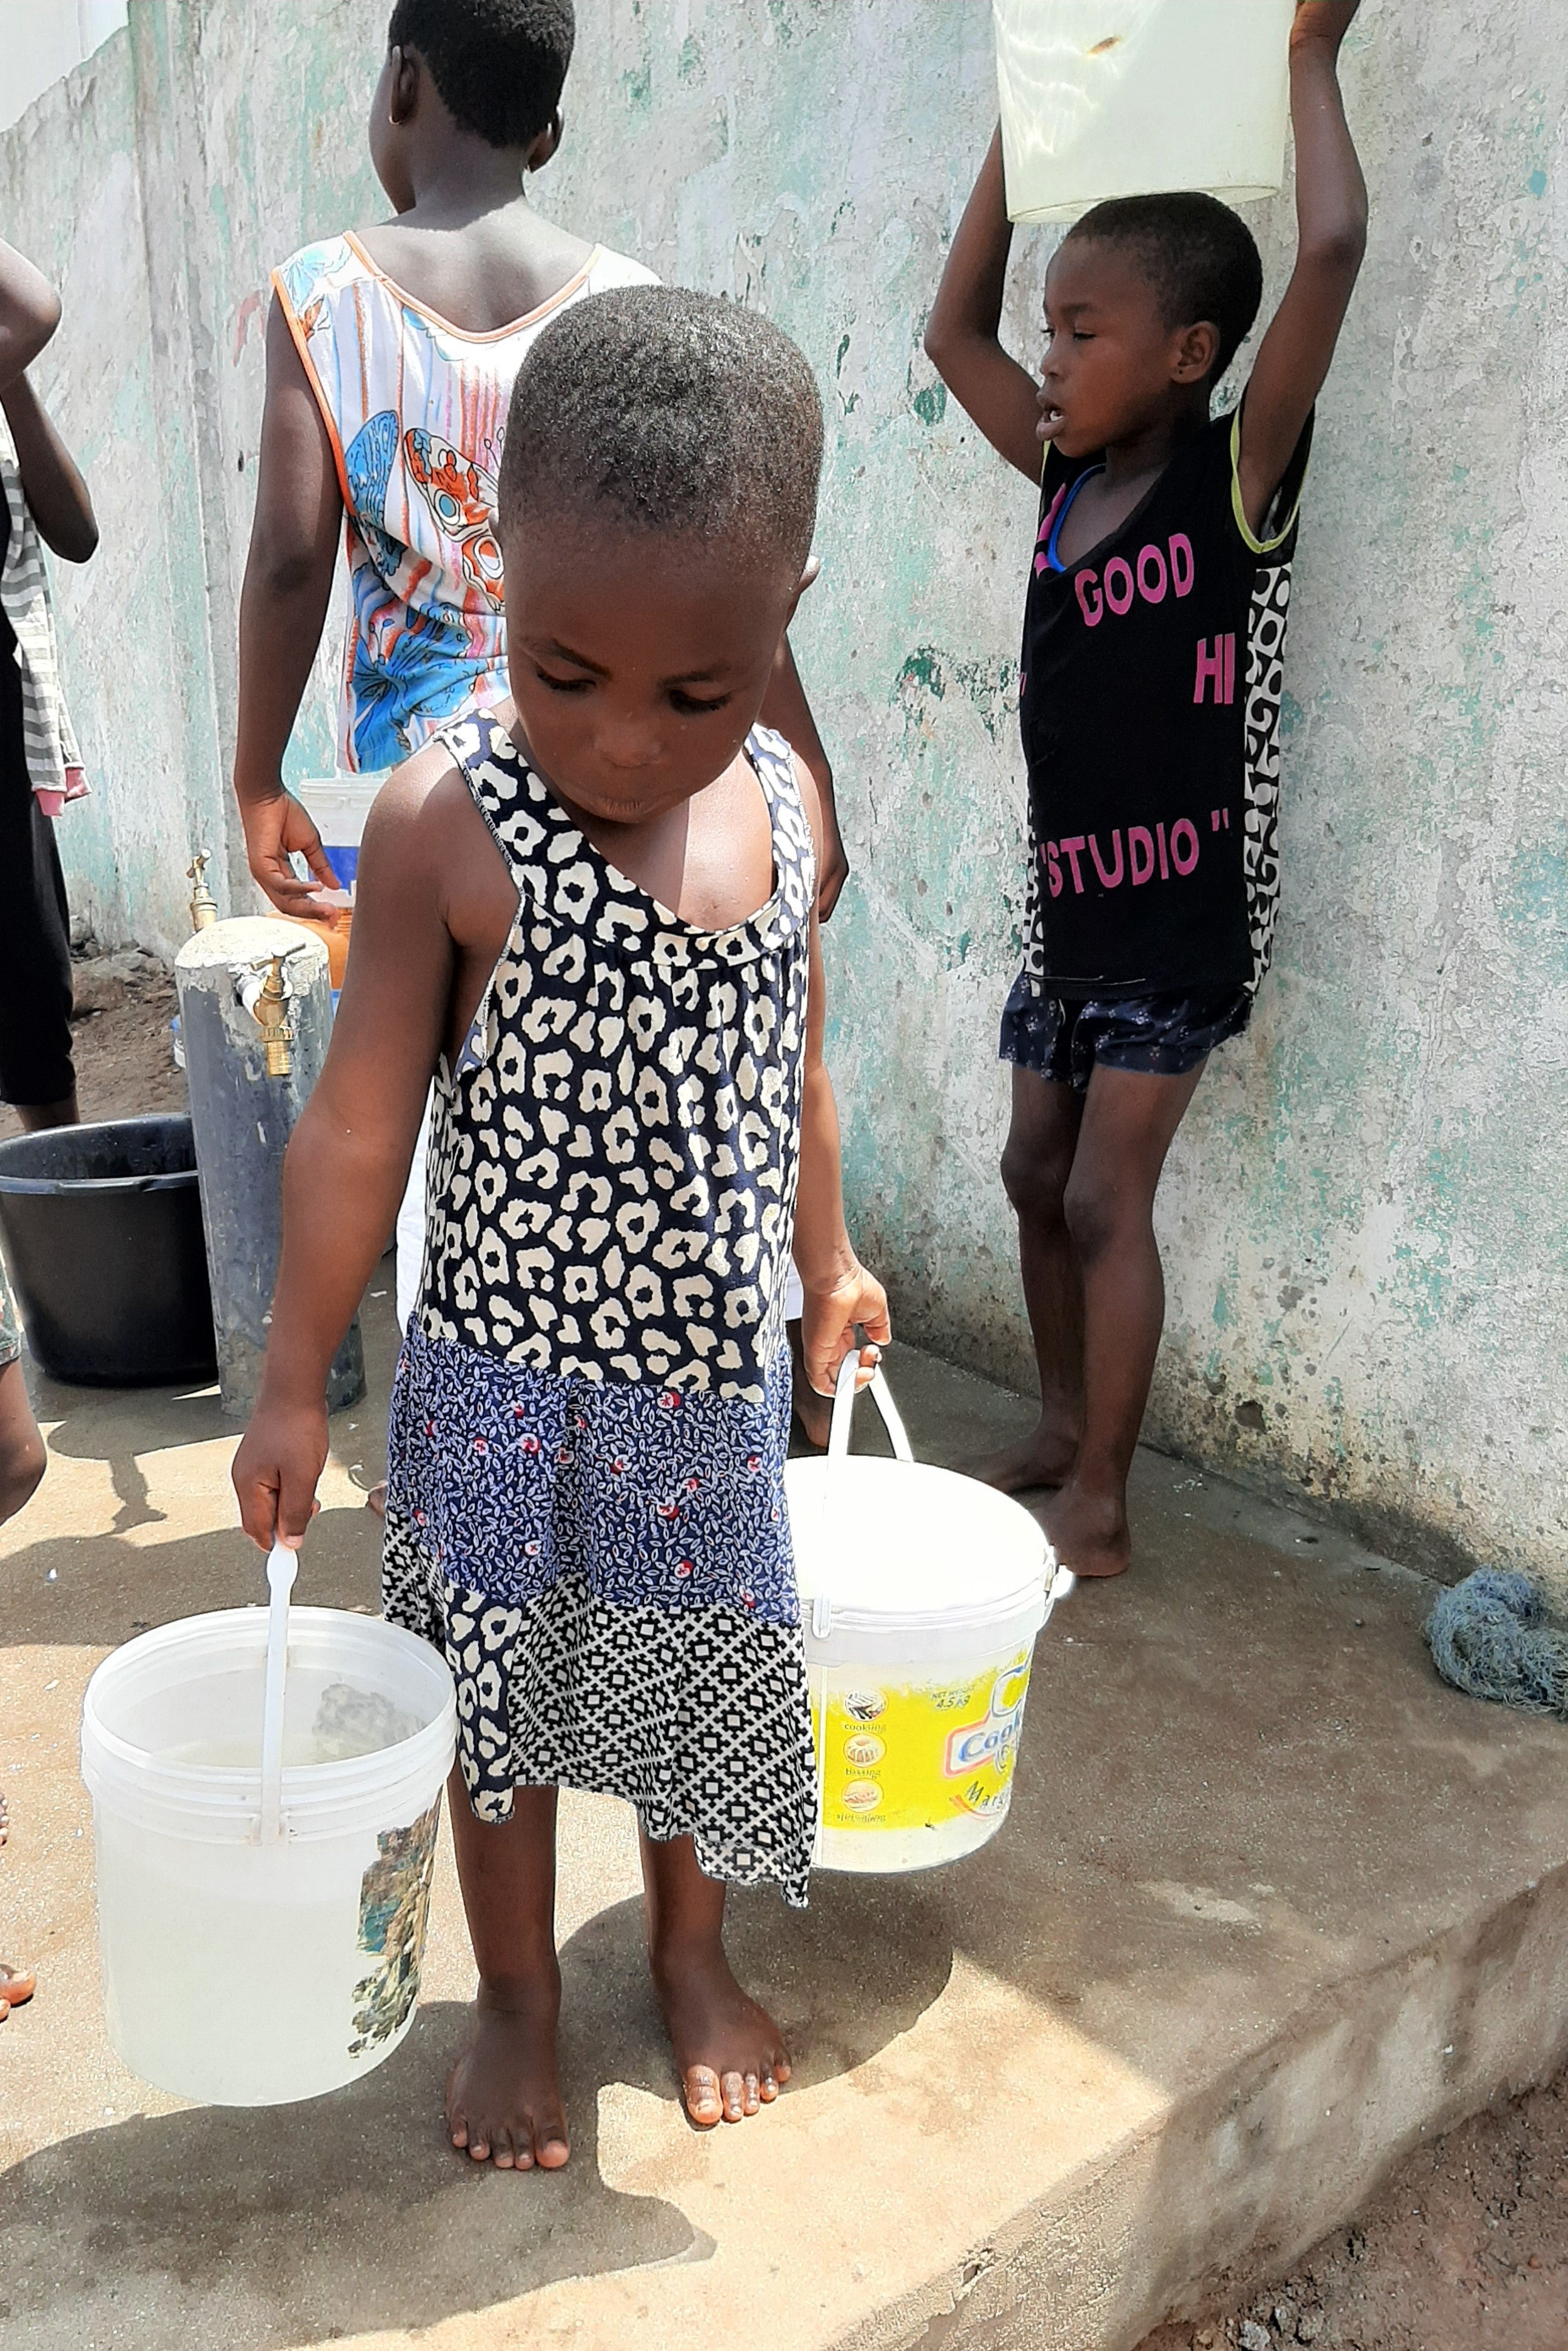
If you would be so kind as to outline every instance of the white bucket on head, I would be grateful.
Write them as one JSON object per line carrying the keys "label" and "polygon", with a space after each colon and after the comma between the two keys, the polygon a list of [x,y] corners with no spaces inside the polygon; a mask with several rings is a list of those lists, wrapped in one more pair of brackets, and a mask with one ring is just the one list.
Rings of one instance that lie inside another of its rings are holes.
{"label": "white bucket on head", "polygon": [[1196,188],[1238,203],[1271,195],[1281,186],[1289,100],[1288,42],[1296,0],[994,0],[1007,204],[1013,221],[1072,221],[1098,202],[1119,196]]}
{"label": "white bucket on head", "polygon": [[391,2054],[412,2023],[417,1994],[441,1793],[455,1750],[453,1678],[442,1656],[412,1634],[376,1619],[320,1608],[289,1610],[280,1837],[261,1842],[261,1749],[267,1611],[247,1608],[183,1619],[141,1635],[110,1656],[93,1674],[83,1702],[82,1774],[93,1799],[99,1938],[110,2038],[125,2064],[156,2087],[211,2105],[267,2105],[308,2098],[358,2078]]}
{"label": "white bucket on head", "polygon": [[841,1376],[828,1456],[789,1462],[786,1481],[801,1607],[821,1790],[817,1866],[857,1873],[904,1873],[958,1859],[985,1844],[1007,1817],[1036,1635],[1074,1578],[1057,1567],[1040,1523],[1016,1501],[959,1474],[916,1463],[881,1373],[870,1386],[894,1444],[894,1459],[847,1454],[856,1363],[850,1357]]}

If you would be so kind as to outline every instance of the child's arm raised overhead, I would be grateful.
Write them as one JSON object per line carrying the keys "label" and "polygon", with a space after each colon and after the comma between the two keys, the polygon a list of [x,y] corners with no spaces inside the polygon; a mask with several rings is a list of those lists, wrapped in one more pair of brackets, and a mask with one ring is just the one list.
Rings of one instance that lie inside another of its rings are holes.
{"label": "child's arm raised overhead", "polygon": [[[267,390],[259,453],[257,496],[240,609],[238,719],[235,779],[252,875],[275,905],[289,915],[316,914],[311,890],[339,886],[315,825],[282,784],[282,762],[321,637],[337,557],[343,511],[331,444],[281,306],[274,297],[267,329]],[[304,855],[315,880],[301,883],[289,862],[290,851]]]}
{"label": "child's arm raised overhead", "polygon": [[265,1549],[277,1535],[297,1547],[313,1515],[315,1489],[329,1449],[325,1391],[329,1368],[394,1225],[451,996],[455,957],[439,876],[449,867],[453,810],[436,784],[451,756],[434,744],[392,777],[366,824],[350,964],[328,1060],[289,1144],[284,1168],[284,1238],[260,1396],[232,1469],[245,1530]]}
{"label": "child's arm raised overhead", "polygon": [[1239,470],[1242,501],[1250,529],[1259,535],[1327,373],[1364,257],[1367,219],[1367,192],[1346,120],[1337,75],[1337,53],[1360,0],[1299,0],[1291,37],[1291,79],[1298,222],[1298,255],[1287,291],[1263,340],[1248,384],[1242,408]]}
{"label": "child's arm raised overhead", "polygon": [[1007,214],[1000,131],[998,128],[953,241],[925,332],[924,348],[946,385],[998,453],[1038,486],[1044,461],[1038,381],[1004,350],[998,337],[1013,229]]}
{"label": "child's arm raised overhead", "polygon": [[0,239],[0,402],[11,428],[24,494],[41,537],[56,554],[71,562],[86,562],[97,549],[98,528],[88,488],[25,371],[54,336],[61,314],[58,298],[35,266]]}
{"label": "child's arm raised overhead", "polygon": [[[825,1019],[825,984],[818,916],[812,910],[810,978],[794,1256],[805,1297],[801,1343],[808,1378],[819,1394],[831,1394],[842,1358],[859,1347],[855,1326],[864,1326],[870,1346],[862,1352],[862,1385],[870,1378],[876,1360],[873,1348],[891,1340],[887,1300],[882,1285],[859,1263],[847,1231],[842,1205],[841,1141],[836,1105],[822,1051]],[[810,773],[797,754],[796,775],[821,857],[824,828]]]}
{"label": "child's arm raised overhead", "polygon": [[18,251],[0,238],[0,393],[5,392],[47,346],[58,326],[61,314],[59,298],[37,268]]}
{"label": "child's arm raised overhead", "polygon": [[41,537],[56,555],[71,563],[87,563],[99,545],[98,524],[88,486],[29,379],[25,374],[12,381],[0,395],[0,400],[11,429],[24,495]]}

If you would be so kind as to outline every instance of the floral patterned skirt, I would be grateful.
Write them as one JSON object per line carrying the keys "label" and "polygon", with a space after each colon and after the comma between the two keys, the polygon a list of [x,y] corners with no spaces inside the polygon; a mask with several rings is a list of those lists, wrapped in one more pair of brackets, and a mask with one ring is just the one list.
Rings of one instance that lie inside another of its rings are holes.
{"label": "floral patterned skirt", "polygon": [[789,1365],[781,1356],[759,1406],[704,1393],[542,1374],[422,1332],[416,1316],[406,1339],[393,1392],[382,1580],[384,1614],[444,1650],[457,1683],[459,1762],[477,1817],[504,1821],[517,1786],[564,1785],[625,1797],[655,1840],[691,1834],[704,1872],[732,1883],[776,1882],[789,1904],[803,1905],[817,1816],[814,1753],[783,1481],[789,1421]]}

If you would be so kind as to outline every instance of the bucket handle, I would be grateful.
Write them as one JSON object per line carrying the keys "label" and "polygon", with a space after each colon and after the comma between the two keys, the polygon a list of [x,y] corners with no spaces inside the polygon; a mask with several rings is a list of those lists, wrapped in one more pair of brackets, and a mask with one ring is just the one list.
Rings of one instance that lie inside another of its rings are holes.
{"label": "bucket handle", "polygon": [[[858,1393],[859,1348],[852,1348],[841,1362],[837,1377],[827,1459],[831,1466],[847,1458],[854,1407]],[[895,1458],[907,1464],[914,1461],[913,1448],[882,1370],[875,1371],[866,1391],[874,1400],[890,1438]],[[832,1606],[831,1593],[817,1593],[812,1604],[811,1625],[815,1636],[825,1639],[831,1630]],[[822,1480],[821,1510],[825,1523],[831,1511],[835,1480],[831,1471]]]}
{"label": "bucket handle", "polygon": [[[839,1367],[827,1457],[832,1462],[848,1455],[852,1422],[857,1394],[856,1379],[860,1367],[859,1349],[852,1348]],[[882,1370],[875,1370],[867,1388],[882,1416],[897,1459],[910,1463],[915,1459],[911,1444]]]}
{"label": "bucket handle", "polygon": [[298,1573],[298,1553],[276,1539],[267,1560],[269,1606],[262,1736],[260,1843],[267,1844],[277,1843],[283,1834],[281,1811],[285,1692],[287,1670],[289,1595]]}

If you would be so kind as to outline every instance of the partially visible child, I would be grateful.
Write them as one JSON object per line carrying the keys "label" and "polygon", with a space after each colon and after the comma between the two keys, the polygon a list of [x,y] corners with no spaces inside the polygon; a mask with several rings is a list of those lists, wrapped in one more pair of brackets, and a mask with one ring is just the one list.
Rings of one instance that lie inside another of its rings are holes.
{"label": "partially visible child", "polygon": [[1166,1154],[1212,1050],[1244,1029],[1270,957],[1278,903],[1279,717],[1291,568],[1314,402],[1328,371],[1365,248],[1366,195],[1337,85],[1337,55],[1357,0],[1300,0],[1290,47],[1300,245],[1293,273],[1237,408],[1210,421],[1211,392],[1255,320],[1263,284],[1257,246],[1239,217],[1211,198],[1186,193],[1107,202],[1084,215],[1060,246],[1044,283],[1047,346],[1039,385],[997,340],[1010,242],[998,134],[956,235],[925,340],[937,370],[997,450],[1042,488],[1024,627],[1020,708],[1032,823],[1025,965],[1004,1013],[1000,1052],[1012,1065],[1012,1119],[1001,1172],[1019,1219],[1023,1281],[1039,1365],[1042,1410],[1031,1437],[976,1468],[1007,1489],[1057,1489],[1041,1513],[1061,1559],[1079,1574],[1114,1575],[1131,1560],[1124,1491],[1164,1322],[1164,1287],[1151,1212]]}
{"label": "partially visible child", "polygon": [[72,987],[69,909],[53,824],[67,802],[88,789],[58,678],[55,633],[40,539],[68,562],[85,563],[95,551],[99,534],[89,491],[26,372],[57,331],[60,301],[38,271],[12,247],[0,241],[0,1099],[13,1105],[25,1130],[40,1130],[78,1122],[71,1032]]}
{"label": "partially visible child", "polygon": [[[282,784],[282,763],[321,637],[341,537],[352,590],[341,692],[339,762],[347,773],[389,769],[419,749],[444,723],[506,695],[502,569],[495,509],[507,404],[519,366],[541,329],[565,308],[616,286],[653,281],[643,265],[559,228],[532,209],[523,183],[552,160],[563,138],[560,102],[576,36],[572,0],[397,0],[370,120],[371,156],[395,217],[308,246],[275,273],[256,516],[242,601],[238,734],[235,777],[253,877],[283,914],[310,918],[316,888],[337,886],[313,821]],[[763,715],[807,758],[824,801],[824,914],[848,874],[833,810],[831,773],[786,642],[780,646]],[[405,1322],[418,1283],[426,1202],[423,1146],[399,1216],[398,1305]],[[298,880],[289,852],[304,858],[313,878]]]}
{"label": "partially visible child", "polygon": [[[22,1366],[20,1328],[4,1263],[0,1260],[0,1525],[21,1510],[39,1486],[47,1466],[46,1449],[30,1405]],[[32,1998],[37,1985],[34,1971],[0,1961],[0,2022]],[[6,1841],[7,1812],[4,1796],[0,1793],[0,1846]]]}
{"label": "partially visible child", "polygon": [[557,1787],[616,1792],[636,1806],[642,1833],[651,1959],[687,2111],[703,2126],[756,2113],[789,2075],[779,2027],[736,1983],[722,1947],[725,1882],[771,1883],[803,1902],[816,1819],[814,1757],[782,1474],[790,1417],[784,1287],[792,1249],[804,1282],[804,1351],[819,1392],[859,1341],[889,1337],[884,1295],[856,1260],[843,1223],[836,1113],[822,1056],[823,985],[815,904],[823,826],[810,772],[758,718],[809,569],[822,441],[821,402],[801,354],[775,327],[728,301],[643,287],[562,310],[518,372],[498,494],[512,699],[445,728],[382,789],[362,846],[354,945],[330,1054],[287,1156],[283,1252],[262,1396],[233,1473],[247,1531],[299,1544],[326,1453],[325,1373],[384,1239],[434,1071],[430,1242],[394,1387],[383,1588],[385,1613],[442,1648],[458,1682],[459,1762],[451,1784],[454,1838],[481,1981],[472,2042],[447,2090],[452,2143],[505,2168],[558,2167],[569,2155],[555,2051],[560,1982],[552,1934]]}

